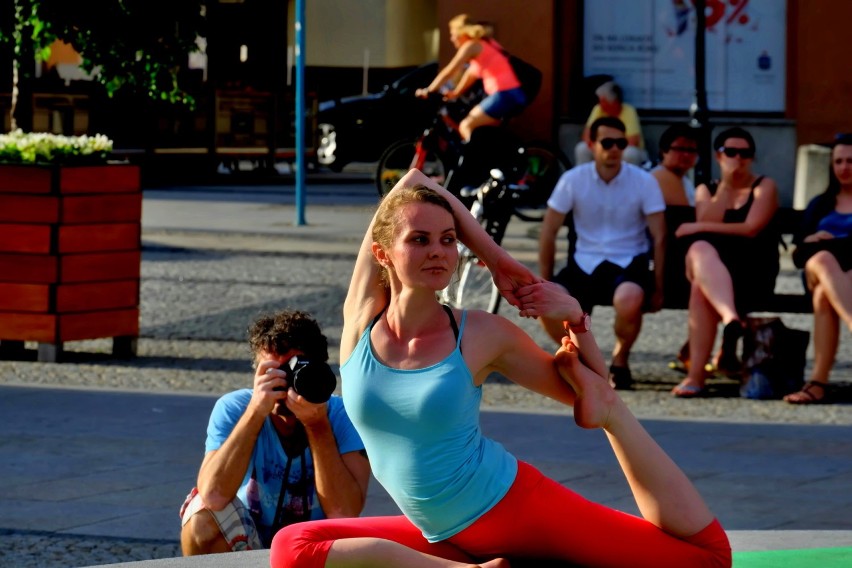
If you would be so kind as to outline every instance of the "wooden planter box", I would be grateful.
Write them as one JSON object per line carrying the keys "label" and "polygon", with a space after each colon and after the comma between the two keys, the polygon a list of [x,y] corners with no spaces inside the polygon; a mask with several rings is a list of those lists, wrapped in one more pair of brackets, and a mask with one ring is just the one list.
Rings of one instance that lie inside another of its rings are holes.
{"label": "wooden planter box", "polygon": [[0,353],[22,350],[24,341],[38,341],[38,360],[55,362],[61,354],[63,342],[106,337],[113,338],[113,355],[125,357],[135,355],[139,328],[139,286],[141,255],[141,221],[142,199],[139,167],[134,165],[70,166],[32,166],[0,165]]}

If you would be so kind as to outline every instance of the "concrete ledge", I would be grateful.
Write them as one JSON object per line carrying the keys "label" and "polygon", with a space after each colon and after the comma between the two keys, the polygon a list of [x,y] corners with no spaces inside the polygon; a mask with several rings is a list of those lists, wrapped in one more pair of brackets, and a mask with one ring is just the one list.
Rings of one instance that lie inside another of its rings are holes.
{"label": "concrete ledge", "polygon": [[[852,530],[818,531],[795,530],[789,531],[736,531],[727,531],[734,552],[746,551],[785,550],[816,548],[852,547]],[[269,564],[269,554],[266,550],[237,553],[220,554],[182,558],[173,558],[103,565],[112,567],[143,568],[267,568]]]}

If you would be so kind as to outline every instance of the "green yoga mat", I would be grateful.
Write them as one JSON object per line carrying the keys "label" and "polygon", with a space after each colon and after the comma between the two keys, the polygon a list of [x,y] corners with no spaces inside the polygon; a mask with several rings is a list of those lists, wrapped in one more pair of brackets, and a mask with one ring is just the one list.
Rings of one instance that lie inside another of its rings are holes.
{"label": "green yoga mat", "polygon": [[764,551],[742,551],[733,553],[733,568],[847,568],[852,566],[852,547],[838,547],[836,548],[822,548]]}

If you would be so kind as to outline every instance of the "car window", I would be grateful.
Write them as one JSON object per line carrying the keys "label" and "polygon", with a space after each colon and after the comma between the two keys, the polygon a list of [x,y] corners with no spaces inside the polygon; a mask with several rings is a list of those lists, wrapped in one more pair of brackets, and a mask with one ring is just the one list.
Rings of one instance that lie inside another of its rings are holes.
{"label": "car window", "polygon": [[418,88],[427,87],[437,74],[438,70],[438,66],[437,62],[430,62],[419,67],[407,73],[395,81],[391,85],[391,89],[403,95],[412,94]]}

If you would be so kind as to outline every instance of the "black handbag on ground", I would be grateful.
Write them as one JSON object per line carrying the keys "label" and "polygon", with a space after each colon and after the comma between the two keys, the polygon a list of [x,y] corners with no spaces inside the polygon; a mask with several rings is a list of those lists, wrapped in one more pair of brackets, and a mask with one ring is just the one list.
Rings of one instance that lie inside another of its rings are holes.
{"label": "black handbag on ground", "polygon": [[741,396],[752,399],[779,399],[787,394],[799,391],[803,385],[807,349],[811,333],[807,331],[788,328],[779,317],[747,317],[743,344],[744,380],[741,389]]}

